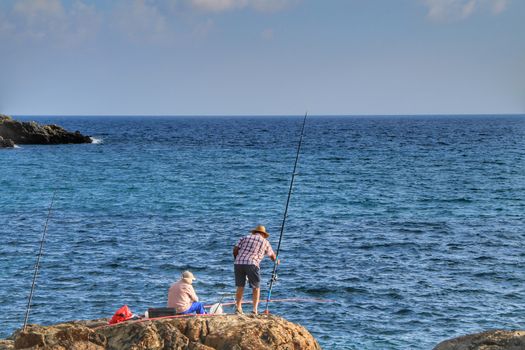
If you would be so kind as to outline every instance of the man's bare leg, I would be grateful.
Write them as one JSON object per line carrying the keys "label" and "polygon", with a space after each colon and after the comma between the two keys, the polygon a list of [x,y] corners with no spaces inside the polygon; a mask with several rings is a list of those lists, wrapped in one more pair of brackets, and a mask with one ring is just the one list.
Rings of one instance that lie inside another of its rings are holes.
{"label": "man's bare leg", "polygon": [[240,311],[242,314],[242,303],[244,288],[242,287],[237,287],[236,294],[236,312],[237,310]]}
{"label": "man's bare leg", "polygon": [[260,296],[260,288],[253,288],[252,294],[253,308],[253,312],[254,314],[258,314],[258,307]]}

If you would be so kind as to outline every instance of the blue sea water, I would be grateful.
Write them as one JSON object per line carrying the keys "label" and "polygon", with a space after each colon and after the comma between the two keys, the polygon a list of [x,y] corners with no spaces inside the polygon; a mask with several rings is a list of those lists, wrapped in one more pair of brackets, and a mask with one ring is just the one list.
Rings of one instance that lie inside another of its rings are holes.
{"label": "blue sea water", "polygon": [[[443,339],[493,328],[525,329],[525,116],[435,116],[413,117],[393,116],[389,117],[309,117],[280,256],[279,279],[273,290],[273,298],[332,298],[334,303],[274,303],[269,310],[308,328],[324,349],[430,349]],[[235,242],[257,224],[267,225],[274,248],[277,244],[302,118],[298,117],[61,117],[29,118],[83,132],[101,141],[97,144],[46,146],[28,146],[0,151],[0,337],[6,337],[22,325],[38,247],[53,191],[57,191],[29,322],[47,324],[68,320],[107,317],[125,303],[137,314],[152,306],[164,306],[168,286],[187,268],[197,276],[196,291],[206,303],[218,302],[221,293],[235,292],[231,250]],[[270,278],[272,265],[268,259],[261,265],[265,282]]]}

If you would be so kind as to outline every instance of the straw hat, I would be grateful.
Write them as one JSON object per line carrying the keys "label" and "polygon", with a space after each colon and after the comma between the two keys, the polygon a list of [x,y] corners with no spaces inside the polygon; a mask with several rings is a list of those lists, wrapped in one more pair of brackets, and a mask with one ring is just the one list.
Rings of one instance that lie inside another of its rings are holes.
{"label": "straw hat", "polygon": [[261,225],[256,226],[251,232],[254,233],[259,233],[263,234],[264,238],[268,238],[270,235],[266,230],[265,226]]}
{"label": "straw hat", "polygon": [[192,282],[196,280],[196,279],[193,274],[189,271],[184,271],[181,276],[181,278],[184,282],[188,284],[192,284]]}

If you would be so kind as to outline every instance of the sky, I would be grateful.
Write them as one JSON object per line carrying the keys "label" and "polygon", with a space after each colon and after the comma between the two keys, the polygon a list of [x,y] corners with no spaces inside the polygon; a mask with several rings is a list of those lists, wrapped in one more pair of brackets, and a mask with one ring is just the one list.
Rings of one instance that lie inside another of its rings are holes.
{"label": "sky", "polygon": [[525,114],[525,0],[0,0],[0,113],[15,115],[300,115],[306,112],[316,115],[494,114]]}

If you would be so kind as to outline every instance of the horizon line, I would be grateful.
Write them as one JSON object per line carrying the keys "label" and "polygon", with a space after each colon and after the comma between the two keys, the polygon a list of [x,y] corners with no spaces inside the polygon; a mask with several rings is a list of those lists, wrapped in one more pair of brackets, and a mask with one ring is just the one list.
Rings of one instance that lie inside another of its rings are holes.
{"label": "horizon line", "polygon": [[[2,114],[4,115],[14,117],[197,117],[195,118],[204,117],[303,117],[305,114]],[[423,113],[419,114],[308,114],[309,117],[432,117],[469,116],[525,116],[525,113],[443,113]]]}

